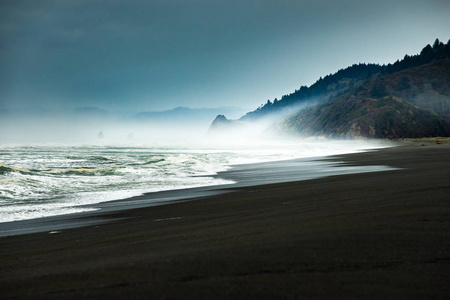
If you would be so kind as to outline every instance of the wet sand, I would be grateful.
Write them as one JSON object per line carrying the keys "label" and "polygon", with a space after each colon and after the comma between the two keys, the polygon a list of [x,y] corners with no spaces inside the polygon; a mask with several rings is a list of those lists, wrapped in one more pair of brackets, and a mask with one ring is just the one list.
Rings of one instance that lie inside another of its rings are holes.
{"label": "wet sand", "polygon": [[334,176],[320,179],[234,188],[228,193],[211,194],[195,200],[166,205],[108,212],[101,217],[113,221],[84,227],[0,238],[0,299],[247,299],[262,298],[285,299],[350,299],[373,298],[404,299],[450,299],[450,144],[438,145],[430,141],[426,147],[410,141],[399,147],[329,158],[334,160],[345,161],[347,165],[387,165],[401,169],[390,171]]}

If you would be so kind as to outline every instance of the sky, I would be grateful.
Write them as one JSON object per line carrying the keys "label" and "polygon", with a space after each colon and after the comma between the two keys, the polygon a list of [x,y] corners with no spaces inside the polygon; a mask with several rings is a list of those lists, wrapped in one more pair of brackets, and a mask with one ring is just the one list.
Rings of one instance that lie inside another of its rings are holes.
{"label": "sky", "polygon": [[80,107],[95,107],[116,112],[160,111],[182,106],[194,108],[226,107],[233,106],[253,110],[266,101],[290,93],[304,85],[309,86],[319,78],[356,63],[392,63],[408,54],[413,55],[438,38],[445,43],[450,39],[450,0],[382,0],[376,1],[354,0],[253,0],[226,1],[196,0],[109,1],[97,0],[1,0],[0,5],[0,109],[23,109],[34,107],[69,109]]}

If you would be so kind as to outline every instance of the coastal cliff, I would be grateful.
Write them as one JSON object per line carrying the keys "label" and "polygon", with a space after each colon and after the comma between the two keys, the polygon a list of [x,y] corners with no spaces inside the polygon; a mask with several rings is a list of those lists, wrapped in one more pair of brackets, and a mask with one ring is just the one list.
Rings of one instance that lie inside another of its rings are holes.
{"label": "coastal cliff", "polygon": [[403,59],[387,65],[367,64],[357,64],[321,78],[309,87],[304,86],[292,93],[270,101],[234,121],[226,119],[223,115],[219,115],[211,125],[209,133],[227,130],[239,126],[239,121],[254,123],[270,119],[272,124],[267,124],[266,130],[282,135],[311,136],[321,136],[333,138],[385,138],[392,139],[437,136],[450,136],[450,41],[445,44],[436,39],[433,45],[426,45],[419,54],[411,56],[406,55]]}
{"label": "coastal cliff", "polygon": [[394,139],[408,137],[441,136],[448,136],[450,132],[450,59],[444,59],[433,63],[399,72],[370,81],[355,90],[336,99],[298,112],[278,122],[276,127],[279,132],[307,135],[315,135],[331,137],[350,137],[387,138]]}

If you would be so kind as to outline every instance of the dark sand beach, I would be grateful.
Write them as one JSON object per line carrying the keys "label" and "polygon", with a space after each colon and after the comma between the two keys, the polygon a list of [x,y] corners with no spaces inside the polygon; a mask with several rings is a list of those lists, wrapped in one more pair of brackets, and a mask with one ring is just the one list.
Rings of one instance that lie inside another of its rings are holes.
{"label": "dark sand beach", "polygon": [[108,212],[101,217],[112,220],[83,227],[4,237],[0,237],[0,299],[291,299],[450,299],[450,144],[439,145],[432,141],[423,146],[418,142],[402,142],[398,147],[328,158],[345,162],[349,165],[386,165],[400,169],[389,171],[333,176],[319,179],[233,188],[229,193],[210,194],[195,200],[166,205]]}

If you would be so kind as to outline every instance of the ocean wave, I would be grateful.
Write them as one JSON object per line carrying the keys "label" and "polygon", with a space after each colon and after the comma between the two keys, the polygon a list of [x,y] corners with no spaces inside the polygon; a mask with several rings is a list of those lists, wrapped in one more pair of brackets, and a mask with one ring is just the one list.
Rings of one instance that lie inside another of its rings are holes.
{"label": "ocean wave", "polygon": [[91,168],[87,167],[87,168],[62,169],[51,169],[38,171],[38,173],[50,174],[57,175],[68,175],[89,176],[99,176],[114,175],[116,171],[115,169],[111,168]]}
{"label": "ocean wave", "polygon": [[80,161],[96,161],[94,162],[103,161],[110,161],[113,159],[103,156],[74,156],[70,155],[64,157],[69,160]]}
{"label": "ocean wave", "polygon": [[31,171],[27,169],[15,167],[5,165],[0,163],[0,175],[4,175],[11,172],[17,172],[26,173],[30,173]]}
{"label": "ocean wave", "polygon": [[142,165],[151,165],[159,163],[166,161],[166,159],[162,158],[160,159],[152,160],[144,162]]}
{"label": "ocean wave", "polygon": [[[336,145],[312,144],[303,143],[285,147],[260,147],[256,149],[197,149],[101,146],[33,146],[0,148],[0,222],[15,220],[62,213],[80,205],[86,205],[134,196],[149,192],[232,183],[212,176],[231,167],[230,164],[251,163],[309,156],[314,153],[322,155],[351,152],[364,147],[355,147],[351,150],[345,145],[337,149]],[[18,213],[13,213],[16,207]]]}
{"label": "ocean wave", "polygon": [[217,179],[204,177],[198,178],[192,176],[199,175],[212,174],[223,169],[222,165],[227,161],[222,154],[207,154],[196,151],[174,149],[170,150],[133,147],[102,147],[94,146],[66,147],[35,146],[0,149],[3,164],[0,165],[0,213],[5,206],[11,207],[23,205],[52,205],[56,203],[65,203],[69,206],[89,204],[117,199],[125,195],[138,195],[147,192],[224,183]]}

